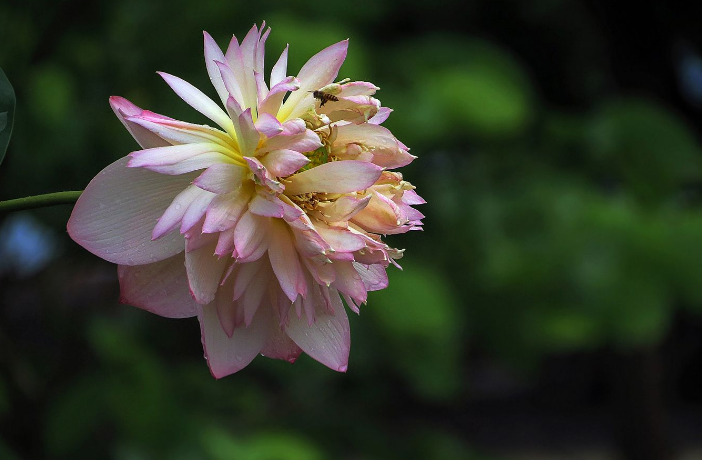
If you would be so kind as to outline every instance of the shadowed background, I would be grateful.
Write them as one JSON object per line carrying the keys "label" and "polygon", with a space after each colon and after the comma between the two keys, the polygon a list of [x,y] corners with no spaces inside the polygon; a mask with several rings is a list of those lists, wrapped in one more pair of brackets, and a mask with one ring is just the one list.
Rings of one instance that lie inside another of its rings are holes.
{"label": "shadowed background", "polygon": [[87,253],[70,240],[65,231],[70,205],[0,216],[0,458],[17,459],[359,459],[600,459],[657,460],[702,458],[702,151],[698,137],[702,122],[702,9],[681,1],[638,3],[635,10],[617,2],[548,0],[285,2],[271,1],[121,2],[0,1],[0,66],[16,88],[17,108],[13,139],[0,171],[0,199],[84,187],[101,168],[138,147],[109,109],[108,96],[123,95],[140,106],[182,120],[205,123],[205,119],[180,100],[155,73],[158,69],[180,76],[213,96],[202,57],[203,28],[225,47],[232,33],[242,38],[254,22],[265,20],[273,29],[267,44],[267,69],[289,42],[291,75],[318,49],[350,37],[349,55],[339,77],[371,81],[380,87],[379,100],[396,110],[385,124],[420,158],[401,172],[427,200],[425,230],[387,238],[390,245],[407,249],[402,272],[390,268],[390,288],[370,295],[359,317],[352,315],[352,349],[348,374],[337,374],[304,356],[295,364],[259,358],[239,374],[215,382],[203,360],[197,320],[167,320],[119,303],[116,267]]}

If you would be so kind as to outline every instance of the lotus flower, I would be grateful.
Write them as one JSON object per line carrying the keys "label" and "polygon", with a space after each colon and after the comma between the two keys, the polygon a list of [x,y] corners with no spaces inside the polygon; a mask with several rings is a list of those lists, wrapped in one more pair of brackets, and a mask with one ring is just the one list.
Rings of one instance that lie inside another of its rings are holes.
{"label": "lotus flower", "polygon": [[171,319],[198,316],[205,355],[213,377],[220,378],[244,368],[257,354],[294,362],[302,351],[332,369],[343,372],[347,370],[350,342],[349,325],[343,302],[356,313],[370,291],[387,287],[386,268],[403,254],[383,243],[381,236],[420,229],[422,215],[411,206],[424,202],[398,172],[389,171],[408,164],[416,157],[381,124],[391,112],[372,96],[379,89],[369,82],[334,82],[347,53],[348,41],[337,42],[312,57],[295,77],[287,76],[287,46],[273,67],[267,85],[264,76],[264,46],[270,31],[255,25],[240,43],[234,36],[224,54],[209,34],[204,33],[204,50],[207,73],[222,103],[222,107],[186,81],[166,73],[159,73],[179,97],[218,126],[213,127],[180,121],[142,109],[119,96],[109,99],[113,111],[142,148],[109,165],[92,180],[75,206],[68,224],[68,233],[78,244],[105,260],[118,264],[121,301]]}

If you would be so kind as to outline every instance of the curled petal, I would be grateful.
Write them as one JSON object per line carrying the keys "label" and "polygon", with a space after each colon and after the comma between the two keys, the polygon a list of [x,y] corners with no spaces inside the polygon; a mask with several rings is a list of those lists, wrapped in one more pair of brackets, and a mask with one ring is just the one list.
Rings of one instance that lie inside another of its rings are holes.
{"label": "curled petal", "polygon": [[373,196],[369,194],[361,197],[351,196],[352,195],[343,196],[332,202],[322,203],[319,206],[322,215],[330,222],[348,221],[356,214],[366,207]]}
{"label": "curled petal", "polygon": [[196,179],[193,184],[202,189],[213,193],[222,194],[231,192],[237,190],[241,185],[247,171],[241,166],[230,164],[219,163],[211,166]]}
{"label": "curled petal", "polygon": [[262,113],[259,117],[255,123],[255,127],[258,132],[265,135],[267,137],[273,137],[283,132],[283,128],[281,123],[273,116],[267,113]]}
{"label": "curled petal", "polygon": [[198,249],[185,254],[185,266],[191,293],[196,302],[202,305],[206,305],[213,301],[221,280],[225,267],[229,260],[226,256],[221,258],[214,255],[216,241],[211,244],[202,247]]}
{"label": "curled petal", "polygon": [[389,286],[388,277],[385,268],[381,264],[365,265],[357,262],[353,262],[354,267],[360,275],[365,287],[369,291],[375,291],[384,289]]}
{"label": "curled petal", "polygon": [[[112,96],[109,100],[110,105],[115,114],[125,127],[139,144],[143,148],[151,148],[171,145],[171,143],[154,133],[128,120],[129,117],[140,116],[147,112],[143,110],[126,99],[118,96]],[[160,115],[151,113],[152,116],[166,120],[170,118]]]}

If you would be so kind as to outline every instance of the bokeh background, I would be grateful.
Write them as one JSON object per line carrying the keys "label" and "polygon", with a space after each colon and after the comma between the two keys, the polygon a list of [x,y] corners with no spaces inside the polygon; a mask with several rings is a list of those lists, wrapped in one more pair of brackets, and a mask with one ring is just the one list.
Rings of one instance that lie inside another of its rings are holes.
{"label": "bokeh background", "polygon": [[215,382],[204,363],[197,320],[167,320],[119,303],[116,268],[79,248],[64,232],[70,205],[0,216],[0,459],[414,460],[599,459],[657,460],[702,458],[702,22],[701,4],[681,1],[627,3],[602,0],[548,0],[260,1],[222,0],[175,1],[1,0],[0,4],[0,65],[14,85],[18,100],[14,135],[0,173],[0,199],[83,187],[100,169],[137,147],[107,106],[108,95],[123,95],[141,106],[179,119],[206,122],[163,84],[155,70],[179,75],[212,95],[202,57],[202,29],[208,30],[223,47],[233,33],[241,38],[253,23],[265,19],[273,30],[268,42],[268,64],[290,42],[292,74],[321,47],[351,37],[350,53],[339,77],[372,81],[382,88],[377,96],[395,111],[386,124],[419,158],[403,172],[427,200],[425,232],[389,237],[390,244],[407,249],[402,272],[391,269],[389,289],[371,295],[360,316],[351,318],[353,346],[348,374],[336,374],[304,356],[295,364],[258,358],[241,373]]}

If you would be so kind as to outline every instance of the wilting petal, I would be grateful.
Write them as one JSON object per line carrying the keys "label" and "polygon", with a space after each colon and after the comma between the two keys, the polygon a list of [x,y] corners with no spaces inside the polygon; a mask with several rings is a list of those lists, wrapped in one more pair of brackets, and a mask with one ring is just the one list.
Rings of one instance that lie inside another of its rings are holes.
{"label": "wilting petal", "polygon": [[374,184],[381,174],[382,168],[370,163],[350,160],[326,163],[294,175],[289,178],[285,184],[287,195],[296,195],[315,192],[334,193],[347,193],[366,189]]}
{"label": "wilting petal", "polygon": [[261,308],[249,327],[237,327],[229,338],[221,325],[215,304],[210,304],[203,307],[198,317],[200,321],[203,349],[212,375],[216,378],[220,378],[238,371],[248,365],[259,353],[268,339],[270,333],[269,320],[264,309]]}
{"label": "wilting petal", "polygon": [[162,260],[181,252],[184,248],[183,237],[176,232],[155,241],[151,239],[152,231],[157,221],[178,193],[185,189],[194,178],[192,174],[177,176],[165,176],[140,168],[127,168],[127,157],[110,164],[94,178],[87,187],[76,204],[67,225],[69,235],[79,244],[92,253],[110,262],[125,265],[140,265]]}
{"label": "wilting petal", "polygon": [[347,316],[338,293],[330,288],[330,295],[333,314],[328,312],[322,305],[316,305],[315,314],[316,322],[310,327],[304,318],[299,318],[295,315],[289,315],[289,323],[285,331],[290,338],[306,353],[319,362],[334,370],[341,372],[346,372],[348,365],[348,359],[350,347],[350,330]]}
{"label": "wilting petal", "polygon": [[368,291],[375,291],[385,289],[389,283],[385,267],[379,264],[370,265],[366,265],[355,262],[352,264],[361,277],[365,286]]}
{"label": "wilting petal", "polygon": [[118,270],[118,275],[120,286],[120,302],[138,307],[150,312],[169,318],[183,318],[196,316],[200,307],[193,299],[189,292],[183,253],[156,263],[134,266],[119,265]]}
{"label": "wilting petal", "polygon": [[339,291],[361,302],[365,302],[367,298],[367,290],[362,280],[360,275],[354,267],[352,261],[339,260],[335,260],[333,266],[336,272],[336,277],[333,286]]}

